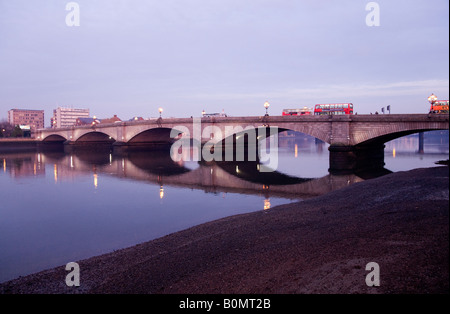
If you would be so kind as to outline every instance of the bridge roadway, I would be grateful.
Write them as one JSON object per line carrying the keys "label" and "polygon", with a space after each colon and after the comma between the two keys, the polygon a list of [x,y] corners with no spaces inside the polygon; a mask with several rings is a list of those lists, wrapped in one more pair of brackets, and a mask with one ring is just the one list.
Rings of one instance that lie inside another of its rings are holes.
{"label": "bridge roadway", "polygon": [[[265,137],[274,133],[289,130],[300,132],[317,138],[329,144],[330,158],[330,169],[334,170],[363,168],[369,166],[380,167],[384,166],[384,143],[399,137],[420,132],[449,129],[449,114],[380,114],[374,115],[282,116],[181,118],[163,118],[140,121],[122,122],[110,124],[101,124],[57,129],[53,128],[36,130],[36,138],[43,143],[65,142],[66,146],[97,145],[101,143],[113,145],[115,149],[120,150],[153,145],[171,144],[181,136],[198,142],[214,144],[223,143],[232,137],[232,144],[243,134],[247,134],[247,139],[254,135]],[[264,129],[264,133],[259,132]]]}

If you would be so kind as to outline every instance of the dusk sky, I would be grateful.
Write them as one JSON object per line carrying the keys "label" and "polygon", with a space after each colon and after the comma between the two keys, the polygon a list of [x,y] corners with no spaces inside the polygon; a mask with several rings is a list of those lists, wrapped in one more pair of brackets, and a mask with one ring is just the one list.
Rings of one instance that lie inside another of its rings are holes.
{"label": "dusk sky", "polygon": [[395,0],[375,1],[379,8],[379,26],[368,26],[366,17],[377,12],[365,9],[370,1],[360,0],[135,0],[78,0],[80,26],[67,26],[66,16],[75,12],[66,9],[67,0],[0,0],[0,120],[7,118],[7,111],[11,109],[45,109],[45,125],[49,126],[53,109],[58,107],[89,108],[91,114],[104,119],[116,114],[123,120],[138,116],[146,118],[158,116],[158,107],[164,108],[163,117],[181,117],[200,116],[203,109],[209,113],[225,111],[229,116],[256,116],[265,114],[264,101],[270,101],[269,115],[280,115],[283,108],[299,108],[320,103],[352,102],[358,114],[380,111],[382,107],[391,106],[391,113],[427,113],[430,108],[426,98],[433,92],[440,99],[449,99],[449,0]]}

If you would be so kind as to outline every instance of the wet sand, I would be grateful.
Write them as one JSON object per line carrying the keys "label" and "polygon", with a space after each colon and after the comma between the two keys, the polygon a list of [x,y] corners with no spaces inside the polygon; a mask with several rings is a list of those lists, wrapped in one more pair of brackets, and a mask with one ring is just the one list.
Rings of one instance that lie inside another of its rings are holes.
{"label": "wet sand", "polygon": [[[234,216],[207,223],[148,242],[100,256],[80,261],[80,287],[68,287],[65,283],[66,274],[65,265],[0,284],[0,293],[54,293],[58,294],[69,293],[125,294],[129,293],[176,294],[248,293],[255,294],[397,294],[418,293],[449,294],[449,170],[448,165],[396,173],[354,184],[348,187],[310,200],[276,207],[269,210]],[[372,271],[365,268],[369,262],[376,262],[380,268],[380,285],[368,287],[365,277]]]}

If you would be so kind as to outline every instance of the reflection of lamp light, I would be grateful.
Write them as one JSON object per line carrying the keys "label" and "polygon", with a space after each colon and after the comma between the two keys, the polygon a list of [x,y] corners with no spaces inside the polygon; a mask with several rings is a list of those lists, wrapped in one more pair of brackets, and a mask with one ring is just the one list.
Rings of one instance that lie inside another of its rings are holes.
{"label": "reflection of lamp light", "polygon": [[95,172],[94,174],[94,187],[97,188],[98,186],[98,176]]}
{"label": "reflection of lamp light", "polygon": [[158,174],[157,181],[160,185],[160,187],[159,194],[161,200],[164,196],[164,190],[163,188],[162,177],[159,175]]}
{"label": "reflection of lamp light", "polygon": [[396,155],[396,151],[394,147],[393,152],[393,156],[395,159]]}
{"label": "reflection of lamp light", "polygon": [[298,156],[298,144],[295,144],[295,158],[299,157]]}
{"label": "reflection of lamp light", "polygon": [[265,199],[264,202],[264,210],[266,210],[270,209],[271,204],[270,203],[270,199]]}
{"label": "reflection of lamp light", "polygon": [[57,164],[54,164],[54,177],[55,183],[56,183],[58,179],[58,175]]}

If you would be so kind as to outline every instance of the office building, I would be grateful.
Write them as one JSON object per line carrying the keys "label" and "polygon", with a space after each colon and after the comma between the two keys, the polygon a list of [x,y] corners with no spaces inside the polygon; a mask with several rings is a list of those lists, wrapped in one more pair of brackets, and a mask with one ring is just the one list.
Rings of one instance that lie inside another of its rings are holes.
{"label": "office building", "polygon": [[51,119],[51,126],[55,128],[61,128],[74,126],[76,124],[77,118],[88,118],[90,113],[89,114],[89,109],[83,109],[67,108],[59,107],[53,111],[53,116]]}
{"label": "office building", "polygon": [[22,126],[29,126],[32,132],[38,129],[44,128],[44,110],[39,110],[17,109],[12,109],[8,111],[8,123],[15,126],[17,125]]}

